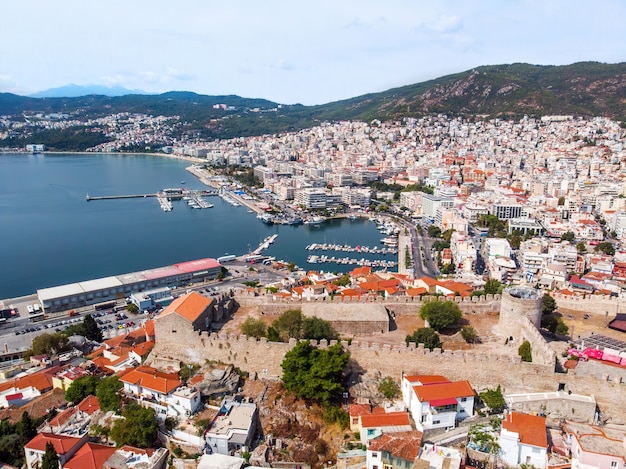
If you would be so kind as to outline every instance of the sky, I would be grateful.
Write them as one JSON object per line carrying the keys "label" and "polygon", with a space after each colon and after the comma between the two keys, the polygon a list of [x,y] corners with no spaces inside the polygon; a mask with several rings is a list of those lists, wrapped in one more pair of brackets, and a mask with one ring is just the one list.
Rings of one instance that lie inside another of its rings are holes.
{"label": "sky", "polygon": [[522,62],[540,65],[564,65],[582,61],[617,63],[626,61],[626,1],[622,0],[389,0],[169,0],[2,0],[2,22],[0,48],[0,91],[23,95],[71,84],[117,86],[151,93],[190,91],[207,95],[237,95],[249,98],[262,98],[284,104],[322,104],[421,82],[480,66]]}

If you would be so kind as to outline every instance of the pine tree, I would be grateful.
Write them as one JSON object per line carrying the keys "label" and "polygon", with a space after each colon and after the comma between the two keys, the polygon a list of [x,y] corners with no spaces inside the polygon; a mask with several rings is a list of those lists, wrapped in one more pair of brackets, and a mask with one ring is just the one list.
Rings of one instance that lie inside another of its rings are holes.
{"label": "pine tree", "polygon": [[59,458],[53,445],[51,442],[47,442],[45,452],[42,458],[41,469],[59,469]]}

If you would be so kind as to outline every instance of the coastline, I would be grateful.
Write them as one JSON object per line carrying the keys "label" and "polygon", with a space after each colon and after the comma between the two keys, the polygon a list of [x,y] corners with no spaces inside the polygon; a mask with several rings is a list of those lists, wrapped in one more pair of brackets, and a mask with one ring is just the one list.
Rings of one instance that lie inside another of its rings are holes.
{"label": "coastline", "polygon": [[197,163],[206,163],[206,159],[188,156],[184,156],[162,153],[155,153],[143,152],[139,153],[129,152],[100,152],[78,151],[47,151],[49,150],[34,154],[30,152],[17,150],[10,151],[2,151],[0,154],[23,154],[24,156],[33,155],[47,155],[45,154],[58,155],[66,154],[75,155],[108,155],[131,156],[143,156],[162,157],[185,161],[189,161]]}

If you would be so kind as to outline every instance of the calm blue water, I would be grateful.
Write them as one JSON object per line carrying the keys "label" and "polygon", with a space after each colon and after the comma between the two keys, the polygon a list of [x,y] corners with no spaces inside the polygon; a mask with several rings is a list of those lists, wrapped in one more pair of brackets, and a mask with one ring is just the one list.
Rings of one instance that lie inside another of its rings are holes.
{"label": "calm blue water", "polygon": [[[217,257],[227,254],[243,254],[256,247],[268,235],[278,233],[278,240],[264,253],[302,266],[333,271],[347,271],[355,266],[328,264],[307,265],[306,257],[313,252],[305,251],[304,246],[313,243],[332,243],[379,246],[380,235],[374,223],[364,220],[341,220],[315,226],[269,226],[262,223],[244,207],[233,207],[218,197],[211,197],[214,209],[192,210],[183,202],[174,202],[174,210],[164,214],[155,198],[110,200],[86,202],[85,196],[154,193],[166,187],[181,187],[181,181],[186,181],[185,188],[200,189],[206,188],[185,169],[189,162],[151,156],[48,154],[42,155],[0,154],[0,298],[9,298],[34,293],[37,289],[95,278],[141,270],[204,257]],[[350,254],[326,252],[327,255],[345,256]]]}

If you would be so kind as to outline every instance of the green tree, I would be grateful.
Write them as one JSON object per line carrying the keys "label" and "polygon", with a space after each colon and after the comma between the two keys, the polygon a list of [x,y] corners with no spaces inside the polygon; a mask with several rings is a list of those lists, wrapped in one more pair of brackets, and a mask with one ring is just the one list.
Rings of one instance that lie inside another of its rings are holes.
{"label": "green tree", "polygon": [[561,241],[565,241],[572,242],[575,240],[575,235],[573,232],[569,231],[566,231],[561,237]]}
{"label": "green tree", "polygon": [[466,342],[466,343],[473,344],[480,343],[480,339],[473,326],[463,326],[461,330],[461,335]]}
{"label": "green tree", "polygon": [[429,225],[427,230],[428,236],[432,237],[433,238],[439,238],[441,235],[441,229],[435,225]]}
{"label": "green tree", "polygon": [[350,285],[351,281],[351,277],[348,273],[344,273],[340,278],[333,281],[333,285],[334,284],[338,286],[345,286],[343,287]]}
{"label": "green tree", "polygon": [[87,314],[84,319],[82,324],[84,333],[83,332],[84,337],[90,340],[97,342],[102,342],[103,338],[102,333],[95,319],[89,314]]}
{"label": "green tree", "polygon": [[131,403],[127,405],[122,413],[123,419],[116,420],[110,433],[110,437],[116,442],[116,446],[128,445],[143,448],[154,447],[158,440],[158,423],[155,412],[152,408],[144,408],[135,403]]}
{"label": "green tree", "polygon": [[99,379],[95,376],[91,375],[87,375],[74,380],[67,389],[65,394],[65,398],[68,402],[77,403],[81,401],[89,395],[95,395]]}
{"label": "green tree", "polygon": [[59,457],[56,451],[52,442],[47,442],[45,448],[45,452],[42,458],[41,465],[41,469],[59,469]]}
{"label": "green tree", "polygon": [[565,336],[569,334],[569,328],[561,318],[558,318],[558,320],[557,325],[555,329],[555,333],[558,335]]}
{"label": "green tree", "polygon": [[615,249],[611,242],[601,242],[595,246],[594,251],[597,252],[601,252],[608,255],[614,255],[615,253]]}
{"label": "green tree", "polygon": [[490,409],[491,413],[500,413],[504,408],[505,404],[505,400],[501,391],[500,385],[495,389],[489,389],[479,394],[480,397],[485,405]]}
{"label": "green tree", "polygon": [[531,344],[526,340],[524,340],[522,344],[519,346],[518,350],[518,354],[522,359],[522,361],[527,362],[532,362],[532,351]]}
{"label": "green tree", "polygon": [[378,392],[382,394],[385,398],[391,400],[397,398],[400,392],[400,389],[397,383],[389,376],[387,376],[379,383],[378,388]]}
{"label": "green tree", "polygon": [[331,401],[338,396],[343,389],[342,382],[343,371],[348,363],[350,354],[343,351],[341,344],[336,344],[325,349],[319,349],[302,340],[293,349],[286,353],[281,365],[283,372],[282,380],[285,389],[294,393],[300,398],[313,399],[326,405],[330,405]]}
{"label": "green tree", "polygon": [[16,425],[16,432],[22,445],[24,445],[33,438],[37,435],[37,430],[36,426],[28,412],[24,411],[21,416],[20,421]]}
{"label": "green tree", "polygon": [[314,317],[303,319],[302,338],[307,339],[319,340],[323,339],[332,340],[338,339],[339,335],[330,322],[314,316]]}
{"label": "green tree", "polygon": [[543,315],[547,315],[551,314],[555,312],[557,308],[557,304],[555,300],[552,296],[545,292],[542,298],[542,313]]}
{"label": "green tree", "polygon": [[420,317],[428,322],[429,326],[436,331],[438,331],[444,328],[458,323],[462,317],[462,313],[459,306],[455,302],[449,301],[431,301],[424,304],[420,309]]}
{"label": "green tree", "polygon": [[290,338],[294,338],[298,339],[302,338],[303,320],[302,314],[300,310],[288,310],[283,313],[272,323],[272,327],[278,332],[282,340],[286,341]]}
{"label": "green tree", "polygon": [[442,236],[443,240],[449,243],[451,242],[451,239],[452,235],[456,230],[452,228],[449,229],[441,233],[441,238]]}
{"label": "green tree", "polygon": [[443,346],[439,334],[433,329],[429,327],[425,328],[419,328],[413,332],[413,334],[406,336],[406,343],[413,342],[417,344],[423,343],[425,347],[432,351],[435,348],[442,348]]}
{"label": "green tree", "polygon": [[101,410],[105,411],[113,411],[118,412],[121,406],[121,398],[118,392],[123,386],[118,377],[114,375],[112,376],[101,379],[96,388],[96,396],[99,402]]}
{"label": "green tree", "polygon": [[179,371],[179,375],[180,379],[184,382],[187,382],[191,377],[195,375],[196,371],[201,367],[198,364],[194,363],[190,363],[181,367]]}
{"label": "green tree", "polygon": [[253,318],[254,317],[248,317],[241,326],[241,333],[249,337],[253,337],[258,338],[267,336],[267,326],[262,320]]}
{"label": "green tree", "polygon": [[32,340],[31,349],[33,355],[45,354],[50,356],[70,349],[68,337],[60,333],[44,333],[37,336]]}
{"label": "green tree", "polygon": [[576,248],[578,253],[581,254],[585,253],[587,250],[587,248],[585,242],[581,241],[576,244]]}
{"label": "green tree", "polygon": [[501,293],[502,289],[502,285],[500,281],[493,279],[489,278],[486,282],[484,289],[485,294],[497,294]]}

